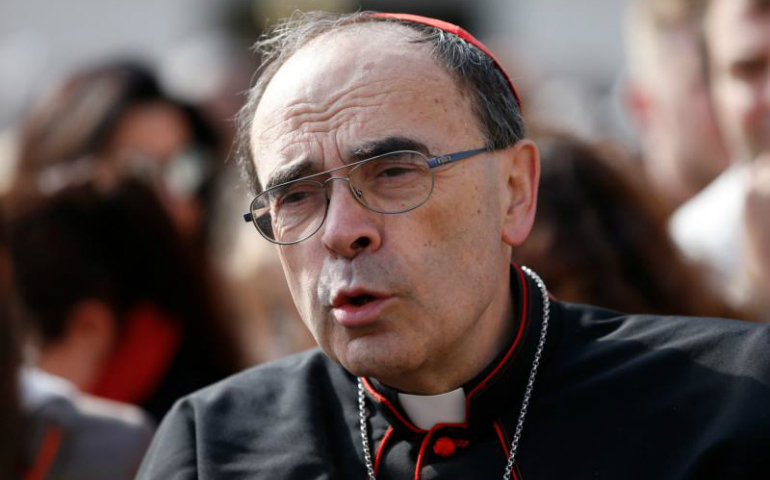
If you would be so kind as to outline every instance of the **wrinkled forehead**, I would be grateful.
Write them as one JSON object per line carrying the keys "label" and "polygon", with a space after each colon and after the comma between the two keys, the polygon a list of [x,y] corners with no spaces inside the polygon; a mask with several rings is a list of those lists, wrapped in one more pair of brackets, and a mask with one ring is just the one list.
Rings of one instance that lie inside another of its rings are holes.
{"label": "wrinkled forehead", "polygon": [[[321,35],[294,53],[278,70],[269,83],[255,112],[256,119],[260,119],[269,112],[273,114],[294,106],[300,97],[313,99],[320,94],[328,94],[335,86],[342,94],[346,88],[365,80],[386,82],[399,76],[404,68],[413,71],[418,67],[435,63],[430,57],[430,51],[426,45],[412,42],[416,39],[415,32],[405,27],[391,24],[373,23],[372,24],[352,25],[341,30]],[[261,133],[258,128],[253,133]]]}
{"label": "wrinkled forehead", "polygon": [[[437,109],[436,104],[464,104],[463,96],[450,76],[432,57],[429,44],[415,41],[418,34],[410,28],[392,24],[373,23],[353,26],[315,39],[292,56],[278,70],[268,85],[256,110],[251,133],[251,145],[260,179],[265,180],[265,172],[274,167],[276,161],[286,162],[302,154],[308,142],[323,142],[323,138],[333,135],[342,141],[378,128],[388,129],[387,121],[401,119],[406,123],[424,111]],[[393,135],[404,132],[386,132]]]}

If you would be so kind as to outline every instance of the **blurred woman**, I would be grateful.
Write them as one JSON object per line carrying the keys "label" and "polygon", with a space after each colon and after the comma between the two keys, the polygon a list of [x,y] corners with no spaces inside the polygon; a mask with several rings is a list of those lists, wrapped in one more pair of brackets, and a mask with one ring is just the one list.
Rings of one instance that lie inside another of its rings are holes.
{"label": "blurred woman", "polygon": [[[22,188],[53,189],[62,180],[54,167],[80,162],[82,170],[94,170],[98,182],[106,185],[127,174],[144,179],[151,184],[182,234],[198,249],[205,249],[213,192],[221,165],[222,148],[214,129],[196,108],[173,99],[163,91],[151,70],[137,63],[115,61],[78,72],[41,100],[27,118],[21,129],[19,172]],[[34,179],[32,186],[23,180]],[[41,172],[48,172],[42,178],[37,175]]]}
{"label": "blurred woman", "polygon": [[688,264],[669,238],[662,210],[649,194],[651,190],[638,183],[639,175],[634,176],[614,153],[563,135],[542,133],[534,137],[541,150],[541,177],[536,221],[530,238],[513,253],[517,261],[538,271],[554,295],[562,300],[597,305],[629,313],[645,313],[727,317],[734,318],[742,315],[727,307],[719,293],[710,291],[696,267]]}

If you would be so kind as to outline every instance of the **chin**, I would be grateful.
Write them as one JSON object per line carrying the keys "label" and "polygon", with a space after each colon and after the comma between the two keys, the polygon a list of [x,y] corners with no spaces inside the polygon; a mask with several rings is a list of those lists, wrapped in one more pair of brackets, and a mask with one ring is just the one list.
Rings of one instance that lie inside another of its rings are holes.
{"label": "chin", "polygon": [[396,378],[416,369],[419,362],[415,362],[415,357],[402,349],[391,349],[384,345],[378,345],[374,342],[358,341],[354,340],[347,345],[343,354],[335,358],[347,371],[356,376],[372,377],[381,380],[387,378]]}

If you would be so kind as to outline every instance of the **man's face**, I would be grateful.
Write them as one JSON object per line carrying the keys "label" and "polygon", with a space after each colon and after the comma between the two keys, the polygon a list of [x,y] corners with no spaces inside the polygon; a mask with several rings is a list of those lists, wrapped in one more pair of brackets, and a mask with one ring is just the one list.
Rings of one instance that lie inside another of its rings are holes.
{"label": "man's face", "polygon": [[[324,351],[354,374],[373,376],[387,383],[407,385],[410,374],[451,367],[454,352],[463,352],[491,330],[484,325],[510,308],[508,274],[511,248],[501,241],[508,181],[501,172],[500,151],[436,169],[434,190],[428,202],[411,212],[389,216],[367,210],[353,198],[344,181],[331,181],[329,213],[320,231],[300,244],[278,247],[283,266],[299,313]],[[430,58],[428,45],[407,42],[414,36],[403,26],[370,25],[321,37],[291,57],[270,82],[256,112],[251,138],[262,186],[288,167],[304,164],[302,176],[341,166],[357,151],[371,149],[372,154],[401,149],[405,141],[434,155],[483,147],[484,141],[468,98],[460,93],[451,77]],[[468,355],[483,356],[486,352],[472,352]]]}
{"label": "man's face", "polygon": [[712,88],[716,106],[732,155],[738,160],[752,160],[761,153],[770,151],[770,8],[758,9],[751,6],[752,0],[713,0],[707,16],[706,31],[712,77]]}
{"label": "man's face", "polygon": [[687,22],[679,22],[656,28],[651,28],[637,42],[648,41],[642,45],[646,47],[644,56],[636,55],[637,69],[644,71],[636,74],[638,78],[633,86],[632,108],[639,121],[645,150],[644,168],[656,189],[663,195],[671,208],[675,208],[699,192],[727,167],[729,156],[726,151],[712,107],[709,89],[704,73],[703,59],[698,47],[698,36],[694,26]]}

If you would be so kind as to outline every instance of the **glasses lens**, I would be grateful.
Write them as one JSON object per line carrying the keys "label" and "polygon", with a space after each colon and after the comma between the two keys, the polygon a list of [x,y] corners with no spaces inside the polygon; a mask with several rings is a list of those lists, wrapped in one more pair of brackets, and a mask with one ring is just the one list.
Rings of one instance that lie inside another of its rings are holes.
{"label": "glasses lens", "polygon": [[350,172],[350,183],[355,196],[365,205],[372,210],[382,213],[402,213],[413,209],[419,206],[429,198],[433,188],[433,176],[427,162],[427,157],[418,152],[408,151],[399,151],[380,156],[358,166]]}
{"label": "glasses lens", "polygon": [[326,204],[326,198],[323,184],[310,181],[298,181],[284,186],[268,190],[259,195],[252,204],[252,216],[257,229],[267,238],[278,243],[286,244],[295,243],[305,239],[317,231],[324,219]]}

